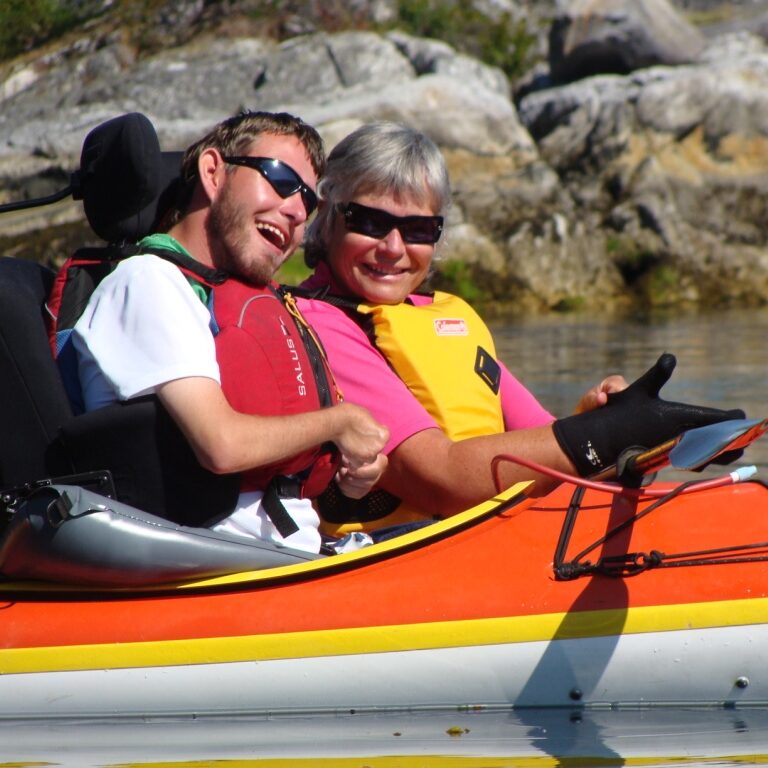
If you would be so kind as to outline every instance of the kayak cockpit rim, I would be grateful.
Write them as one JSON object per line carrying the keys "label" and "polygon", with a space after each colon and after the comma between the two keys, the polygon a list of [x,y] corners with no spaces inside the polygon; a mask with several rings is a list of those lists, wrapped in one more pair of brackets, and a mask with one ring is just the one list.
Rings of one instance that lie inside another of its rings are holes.
{"label": "kayak cockpit rim", "polygon": [[60,583],[44,581],[16,581],[0,582],[0,598],[17,595],[26,601],[34,601],[36,597],[47,599],[74,596],[81,598],[85,595],[95,597],[127,598],[149,594],[175,594],[195,592],[220,592],[313,579],[341,571],[353,569],[398,556],[449,537],[507,511],[529,498],[526,493],[532,483],[527,481],[515,484],[472,508],[419,529],[355,551],[324,557],[306,562],[230,574],[169,584],[116,587]]}

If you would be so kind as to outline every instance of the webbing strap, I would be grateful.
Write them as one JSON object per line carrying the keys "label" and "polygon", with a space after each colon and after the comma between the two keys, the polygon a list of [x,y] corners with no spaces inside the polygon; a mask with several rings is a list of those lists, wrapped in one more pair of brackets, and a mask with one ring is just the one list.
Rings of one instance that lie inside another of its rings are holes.
{"label": "webbing strap", "polygon": [[269,518],[281,536],[286,538],[300,529],[283,504],[280,498],[299,497],[298,489],[287,489],[284,482],[290,479],[279,476],[275,476],[270,482],[264,493],[262,504]]}

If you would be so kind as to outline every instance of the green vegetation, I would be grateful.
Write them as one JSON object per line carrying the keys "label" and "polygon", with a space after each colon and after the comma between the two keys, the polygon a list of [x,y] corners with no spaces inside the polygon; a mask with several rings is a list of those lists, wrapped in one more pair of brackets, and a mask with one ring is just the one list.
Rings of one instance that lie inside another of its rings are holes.
{"label": "green vegetation", "polygon": [[524,20],[515,23],[507,12],[502,13],[494,20],[468,3],[449,0],[400,0],[398,4],[398,18],[393,26],[397,26],[414,35],[443,40],[462,52],[475,57],[490,65],[500,67],[510,79],[519,76],[526,68],[535,38],[528,30]]}
{"label": "green vegetation", "polygon": [[677,269],[669,265],[660,264],[653,269],[649,275],[647,287],[647,302],[653,306],[662,306],[675,303],[679,298],[680,275]]}
{"label": "green vegetation", "polygon": [[470,304],[476,304],[481,303],[487,298],[483,291],[477,284],[471,266],[464,262],[458,261],[446,261],[437,263],[437,273],[432,277],[431,282],[436,288],[454,293],[458,295]]}
{"label": "green vegetation", "polygon": [[65,0],[3,0],[0,4],[0,60],[14,57],[60,35],[77,24],[79,19]]}
{"label": "green vegetation", "polygon": [[585,307],[585,300],[583,296],[568,296],[559,300],[552,309],[557,312],[564,313],[577,312],[581,310]]}
{"label": "green vegetation", "polygon": [[304,264],[303,251],[299,250],[294,254],[283,264],[275,275],[275,279],[278,283],[290,285],[297,285],[307,278],[313,272]]}

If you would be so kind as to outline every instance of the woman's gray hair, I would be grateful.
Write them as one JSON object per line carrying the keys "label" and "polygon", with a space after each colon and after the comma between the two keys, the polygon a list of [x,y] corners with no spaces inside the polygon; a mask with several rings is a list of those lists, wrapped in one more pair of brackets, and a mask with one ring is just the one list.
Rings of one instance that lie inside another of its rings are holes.
{"label": "woman's gray hair", "polygon": [[430,206],[436,215],[444,215],[450,203],[450,183],[445,161],[440,150],[430,138],[421,132],[398,123],[381,121],[366,124],[354,131],[337,144],[328,156],[325,172],[318,185],[318,196],[325,204],[307,228],[304,245],[305,261],[310,268],[325,259],[326,246],[338,206],[364,194],[390,194],[398,201],[406,199]]}

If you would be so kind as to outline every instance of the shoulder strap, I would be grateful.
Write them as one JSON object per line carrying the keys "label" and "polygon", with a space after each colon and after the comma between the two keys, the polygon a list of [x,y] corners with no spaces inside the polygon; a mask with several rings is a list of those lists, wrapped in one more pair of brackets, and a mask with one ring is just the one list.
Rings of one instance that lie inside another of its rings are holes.
{"label": "shoulder strap", "polygon": [[326,286],[316,289],[307,289],[296,286],[279,286],[283,289],[289,290],[295,297],[326,302],[340,309],[361,328],[371,342],[375,345],[375,337],[373,321],[370,316],[359,311],[360,302],[354,299],[330,293],[330,287]]}
{"label": "shoulder strap", "polygon": [[207,267],[188,256],[173,250],[153,246],[147,247],[134,246],[137,252],[130,255],[148,254],[155,255],[174,264],[183,270],[193,275],[208,285],[220,285],[229,278],[229,274],[225,271]]}

